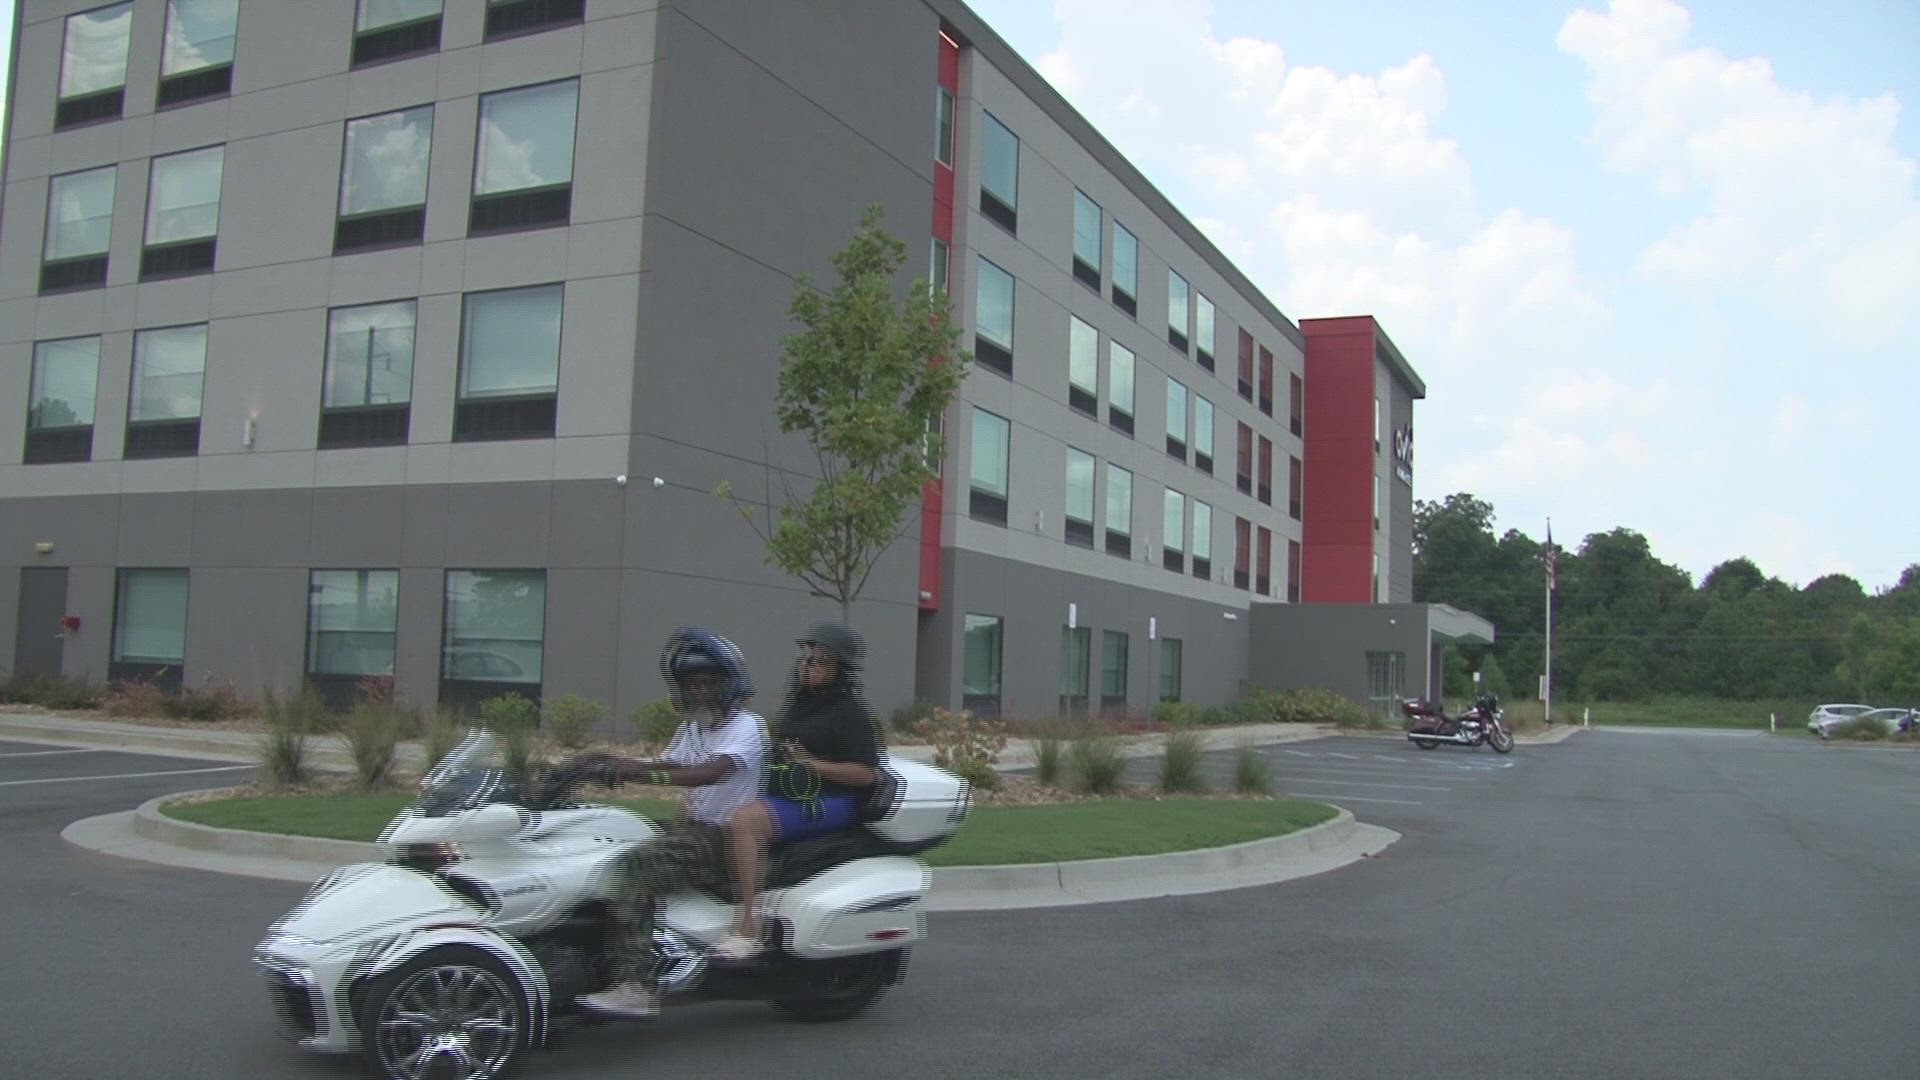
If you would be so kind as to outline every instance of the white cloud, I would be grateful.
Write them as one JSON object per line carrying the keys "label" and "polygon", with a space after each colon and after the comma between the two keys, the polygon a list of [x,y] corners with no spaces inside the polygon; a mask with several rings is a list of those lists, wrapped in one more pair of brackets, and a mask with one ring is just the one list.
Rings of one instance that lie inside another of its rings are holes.
{"label": "white cloud", "polygon": [[1701,212],[1647,248],[1639,267],[1656,282],[1695,285],[1758,280],[1781,305],[1802,311],[1842,339],[1869,346],[1885,341],[1920,306],[1920,200],[1915,193],[1915,164],[1892,146],[1899,104],[1890,96],[1825,100],[1781,86],[1765,59],[1732,59],[1712,49],[1687,47],[1691,19],[1672,0],[1613,0],[1605,14],[1581,9],[1568,16],[1557,39],[1561,49],[1584,62],[1590,73],[1588,95],[1596,111],[1593,136],[1613,168],[1649,179],[1663,196],[1699,198]]}
{"label": "white cloud", "polygon": [[1768,441],[1769,448],[1777,452],[1787,451],[1799,444],[1809,427],[1812,417],[1812,410],[1805,398],[1796,394],[1782,399],[1776,409]]}

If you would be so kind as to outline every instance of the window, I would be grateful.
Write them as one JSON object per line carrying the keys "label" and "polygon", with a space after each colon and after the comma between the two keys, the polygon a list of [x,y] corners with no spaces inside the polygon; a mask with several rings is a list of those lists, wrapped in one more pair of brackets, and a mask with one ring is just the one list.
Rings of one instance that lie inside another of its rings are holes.
{"label": "window", "polygon": [[1262,413],[1270,417],[1273,416],[1273,398],[1274,362],[1273,353],[1262,345],[1259,349],[1259,407]]}
{"label": "window", "polygon": [[1290,373],[1290,430],[1293,435],[1301,436],[1303,432],[1303,382],[1300,375]]}
{"label": "window", "polygon": [[953,157],[955,126],[954,97],[944,86],[936,86],[936,126],[935,161],[951,169],[954,162]]}
{"label": "window", "polygon": [[39,292],[45,293],[104,285],[107,277],[108,256],[117,168],[109,166],[84,172],[54,177],[50,180]]}
{"label": "window", "polygon": [[1298,541],[1288,540],[1287,601],[1299,603],[1301,592],[1301,546]]}
{"label": "window", "polygon": [[1251,430],[1245,423],[1236,423],[1237,441],[1236,466],[1237,488],[1241,493],[1251,495],[1253,491],[1252,477],[1253,467],[1253,435]]}
{"label": "window", "polygon": [[446,575],[441,700],[465,706],[509,690],[537,699],[542,681],[547,578],[544,570],[506,569],[447,570]]}
{"label": "window", "polygon": [[1164,492],[1163,507],[1163,567],[1180,574],[1185,571],[1185,545],[1184,541],[1185,527],[1185,498],[1180,492],[1169,489]]}
{"label": "window", "polygon": [[1103,632],[1102,701],[1103,714],[1124,713],[1127,704],[1129,635],[1121,631],[1108,630]]}
{"label": "window", "polygon": [[133,5],[130,1],[69,16],[66,20],[54,129],[118,118],[122,114]]}
{"label": "window", "polygon": [[124,454],[125,458],[141,458],[195,455],[198,451],[207,336],[206,324],[143,331],[135,335],[132,391]]}
{"label": "window", "polygon": [[1244,589],[1248,588],[1250,583],[1251,547],[1251,523],[1245,518],[1236,518],[1234,587]]}
{"label": "window", "polygon": [[1133,432],[1135,354],[1111,339],[1109,345],[1109,423],[1112,428],[1130,436]]}
{"label": "window", "polygon": [[1193,522],[1193,533],[1191,547],[1193,576],[1205,580],[1211,580],[1211,540],[1212,506],[1195,499],[1192,510]]}
{"label": "window", "polygon": [[1215,327],[1215,310],[1211,301],[1203,295],[1195,293],[1195,349],[1197,361],[1206,370],[1210,372],[1214,370]]}
{"label": "window", "polygon": [[1188,282],[1177,273],[1170,270],[1168,292],[1168,342],[1183,354],[1188,350],[1189,340],[1187,334],[1190,304],[1190,292]]}
{"label": "window", "polygon": [[970,498],[969,513],[975,520],[1004,525],[1008,519],[1010,431],[1009,420],[976,407],[973,411],[969,460]]}
{"label": "window", "polygon": [[1113,303],[1131,316],[1136,314],[1138,244],[1134,235],[1116,222],[1114,226],[1113,251],[1113,274],[1112,297]]}
{"label": "window", "polygon": [[239,0],[168,0],[164,47],[156,105],[160,108],[225,95],[230,91]]}
{"label": "window", "polygon": [[351,65],[356,67],[437,50],[440,44],[442,0],[360,0]]}
{"label": "window", "polygon": [[967,613],[964,620],[962,708],[974,712],[976,716],[998,716],[1001,704],[1003,642],[1003,620],[998,616]]}
{"label": "window", "polygon": [[1256,593],[1263,596],[1271,595],[1271,577],[1272,535],[1269,529],[1263,526],[1258,529],[1258,570],[1256,578]]}
{"label": "window", "polygon": [[408,440],[416,313],[416,301],[403,301],[336,309],[330,312],[318,445],[322,449],[345,446],[402,445]]}
{"label": "window", "polygon": [[1214,408],[1207,398],[1196,395],[1194,406],[1193,445],[1195,466],[1204,473],[1211,475],[1213,470],[1214,418]]}
{"label": "window", "polygon": [[453,434],[454,441],[465,441],[553,437],[564,296],[561,283],[520,289],[471,294],[464,298],[460,371]]}
{"label": "window", "polygon": [[112,654],[108,678],[115,680],[130,678],[152,679],[157,685],[177,689],[181,684],[187,618],[188,571],[184,569],[122,569],[117,574]]}
{"label": "window", "polygon": [[1094,546],[1094,479],[1095,459],[1090,454],[1068,447],[1066,453],[1066,469],[1065,538],[1069,544],[1090,549]]}
{"label": "window", "polygon": [[1061,639],[1059,693],[1059,715],[1065,718],[1078,719],[1086,717],[1089,706],[1091,627],[1062,627]]}
{"label": "window", "polygon": [[1289,515],[1296,520],[1300,520],[1302,516],[1302,496],[1303,478],[1302,463],[1299,458],[1289,455]]}
{"label": "window", "polygon": [[1271,441],[1263,435],[1258,438],[1259,449],[1258,499],[1261,503],[1272,506],[1273,447]]}
{"label": "window", "polygon": [[1074,194],[1073,277],[1098,292],[1101,286],[1103,213],[1101,206],[1077,189]]}
{"label": "window", "polygon": [[1159,682],[1159,700],[1167,702],[1177,702],[1181,700],[1182,682],[1183,643],[1181,639],[1161,638],[1161,660]]}
{"label": "window", "polygon": [[1188,393],[1185,385],[1169,378],[1167,386],[1166,409],[1166,449],[1168,454],[1184,462],[1186,454]]}
{"label": "window", "polygon": [[976,305],[975,358],[978,363],[1001,374],[1011,376],[1014,320],[1014,280],[1011,275],[983,257],[979,257],[976,279]]}
{"label": "window", "polygon": [[38,343],[34,346],[23,462],[27,464],[85,461],[91,459],[92,433],[99,363],[100,337],[90,337]]}
{"label": "window", "polygon": [[1106,501],[1105,513],[1106,549],[1110,554],[1126,557],[1131,556],[1131,516],[1132,472],[1109,463],[1107,470]]}
{"label": "window", "polygon": [[140,276],[142,281],[210,271],[214,265],[225,147],[217,146],[151,160],[145,241]]}
{"label": "window", "polygon": [[585,0],[488,0],[484,40],[489,41],[541,31],[564,25],[579,23],[583,20]]}
{"label": "window", "polygon": [[347,121],[334,246],[335,253],[380,246],[418,243],[423,235],[434,108],[424,107]]}
{"label": "window", "polygon": [[1381,522],[1381,486],[1380,477],[1376,472],[1372,478],[1372,512],[1373,528],[1376,532],[1380,530]]}
{"label": "window", "polygon": [[369,676],[390,676],[395,672],[398,575],[396,570],[361,570],[315,570],[310,573],[308,597],[308,624],[305,671],[309,679],[330,700],[350,701],[359,680]]}
{"label": "window", "polygon": [[1379,555],[1376,551],[1372,557],[1372,603],[1380,603],[1380,582]]}
{"label": "window", "polygon": [[1020,143],[1016,136],[989,113],[983,112],[980,176],[980,209],[982,214],[1011,232],[1017,232],[1017,192]]}
{"label": "window", "polygon": [[568,80],[481,96],[473,196],[469,220],[469,235],[534,228],[566,223],[570,217],[578,80]]}
{"label": "window", "polygon": [[931,292],[937,296],[950,295],[950,249],[946,242],[935,237],[931,242],[929,283]]}
{"label": "window", "polygon": [[1254,343],[1250,334],[1243,328],[1238,331],[1238,376],[1237,387],[1239,395],[1244,399],[1251,402],[1253,398],[1254,358]]}
{"label": "window", "polygon": [[1377,454],[1381,447],[1381,402],[1379,397],[1375,396],[1373,400],[1373,434],[1374,448]]}
{"label": "window", "polygon": [[1070,316],[1069,383],[1069,403],[1071,408],[1097,418],[1098,334],[1094,328],[1076,317]]}

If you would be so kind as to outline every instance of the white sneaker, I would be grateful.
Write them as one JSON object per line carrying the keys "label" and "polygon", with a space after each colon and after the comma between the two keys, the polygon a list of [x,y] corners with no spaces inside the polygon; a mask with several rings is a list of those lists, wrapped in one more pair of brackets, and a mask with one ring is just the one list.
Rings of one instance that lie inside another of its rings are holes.
{"label": "white sneaker", "polygon": [[727,960],[742,961],[750,959],[758,955],[762,949],[761,942],[735,933],[731,933],[713,948],[716,955]]}
{"label": "white sneaker", "polygon": [[659,1012],[659,1000],[657,995],[640,983],[619,983],[599,993],[581,996],[575,1000],[582,1007],[598,1013],[629,1018],[642,1019],[656,1017]]}

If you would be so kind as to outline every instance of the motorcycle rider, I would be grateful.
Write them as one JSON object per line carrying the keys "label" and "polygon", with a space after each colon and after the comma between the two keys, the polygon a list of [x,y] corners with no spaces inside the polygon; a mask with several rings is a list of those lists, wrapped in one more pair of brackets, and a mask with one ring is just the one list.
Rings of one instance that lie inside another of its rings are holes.
{"label": "motorcycle rider", "polygon": [[562,772],[574,778],[604,783],[643,782],[687,788],[677,820],[663,827],[661,835],[624,855],[616,864],[613,894],[613,983],[607,990],[578,998],[580,1006],[617,1017],[644,1018],[658,1015],[659,996],[651,947],[658,897],[681,889],[718,883],[725,878],[725,825],[735,812],[759,795],[764,779],[768,743],[762,718],[743,707],[754,692],[742,653],[731,641],[698,628],[684,628],[671,636],[660,661],[676,710],[684,718],[660,760],[643,760],[603,754],[583,755],[562,766]]}

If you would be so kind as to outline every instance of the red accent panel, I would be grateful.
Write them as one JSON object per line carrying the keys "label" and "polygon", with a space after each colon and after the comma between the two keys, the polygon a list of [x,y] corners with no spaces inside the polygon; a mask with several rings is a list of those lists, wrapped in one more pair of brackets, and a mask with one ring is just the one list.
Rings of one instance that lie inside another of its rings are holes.
{"label": "red accent panel", "polygon": [[[924,610],[937,610],[941,591],[940,556],[943,495],[943,481],[937,477],[923,486],[920,538],[919,581],[919,607]],[[952,248],[955,178],[952,169],[936,160],[933,164],[933,236]],[[959,48],[953,41],[943,34],[939,38],[937,85],[946,89],[955,98],[956,124],[959,107]]]}
{"label": "red accent panel", "polygon": [[1300,321],[1305,338],[1303,538],[1301,600],[1310,603],[1369,603],[1372,599],[1372,487],[1375,463],[1372,406],[1375,384],[1375,323],[1370,316]]}
{"label": "red accent panel", "polygon": [[959,76],[959,50],[957,45],[943,35],[940,40],[937,80],[938,85],[947,89],[958,98]]}
{"label": "red accent panel", "polygon": [[[936,163],[935,194],[932,225],[934,237],[950,244],[953,231],[954,212],[952,199],[953,183],[953,172],[945,167]],[[944,173],[946,199],[942,199],[941,181]]]}

